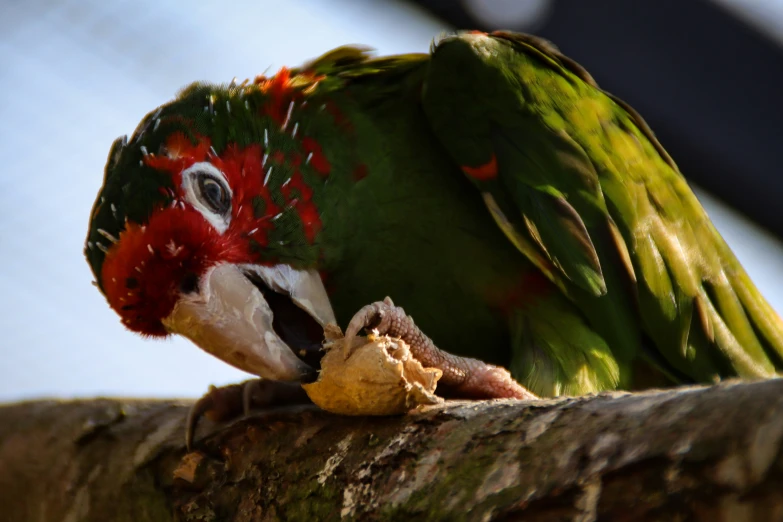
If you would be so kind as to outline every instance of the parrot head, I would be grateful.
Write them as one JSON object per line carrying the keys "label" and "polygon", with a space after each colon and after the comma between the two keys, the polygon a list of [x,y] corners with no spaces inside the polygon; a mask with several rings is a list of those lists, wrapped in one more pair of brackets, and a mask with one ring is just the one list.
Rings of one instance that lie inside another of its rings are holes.
{"label": "parrot head", "polygon": [[315,186],[324,183],[330,167],[315,139],[306,136],[295,119],[306,108],[305,93],[319,81],[314,75],[290,73],[284,69],[274,77],[225,86],[193,84],[168,103],[145,117],[130,139],[120,138],[113,143],[106,166],[104,180],[92,211],[85,253],[100,289],[127,329],[149,336],[183,335],[211,354],[240,369],[273,380],[312,380],[318,363],[324,325],[336,320],[318,270],[320,222]]}

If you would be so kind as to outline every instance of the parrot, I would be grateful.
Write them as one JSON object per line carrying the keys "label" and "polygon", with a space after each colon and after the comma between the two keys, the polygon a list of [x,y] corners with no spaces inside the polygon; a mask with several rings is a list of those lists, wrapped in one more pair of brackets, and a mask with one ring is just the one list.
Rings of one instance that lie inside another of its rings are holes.
{"label": "parrot", "polygon": [[339,47],[301,66],[281,69],[275,75],[221,84],[193,83],[144,118],[132,135],[113,142],[92,213],[84,251],[99,289],[126,328],[147,337],[182,335],[210,354],[269,383],[307,383],[317,378],[325,324],[343,326],[347,340],[371,328],[407,340],[417,358],[442,370],[445,393],[464,398],[575,396],[606,391],[713,382],[732,377],[759,379],[777,377],[783,365],[783,322],[754,285],[708,217],[677,166],[636,110],[599,87],[587,71],[546,40],[521,33],[466,31],[440,36],[427,52],[377,57],[367,48],[355,45]]}

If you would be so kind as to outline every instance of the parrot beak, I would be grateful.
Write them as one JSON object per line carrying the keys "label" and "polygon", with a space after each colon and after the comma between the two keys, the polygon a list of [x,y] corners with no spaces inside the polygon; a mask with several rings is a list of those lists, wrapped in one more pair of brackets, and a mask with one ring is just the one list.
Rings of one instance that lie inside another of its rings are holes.
{"label": "parrot beak", "polygon": [[183,294],[163,324],[169,331],[187,337],[204,350],[239,369],[269,380],[310,382],[315,380],[320,359],[324,325],[336,322],[333,311],[320,276],[315,270],[299,270],[286,265],[265,266],[259,265],[240,265],[224,263],[210,268],[201,277],[198,291]]}

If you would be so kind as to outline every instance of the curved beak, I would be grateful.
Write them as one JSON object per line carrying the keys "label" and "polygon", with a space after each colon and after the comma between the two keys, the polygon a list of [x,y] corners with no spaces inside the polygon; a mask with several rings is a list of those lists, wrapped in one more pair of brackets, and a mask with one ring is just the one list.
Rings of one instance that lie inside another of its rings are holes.
{"label": "curved beak", "polygon": [[[275,329],[274,311],[257,285],[265,285],[267,290],[286,297],[322,327],[336,320],[320,276],[315,270],[296,270],[287,265],[274,266],[219,264],[209,269],[201,278],[198,292],[183,294],[168,317],[163,320],[164,326],[171,332],[186,336],[202,349],[237,368],[270,380],[291,381],[311,381],[315,379],[316,370],[301,360]],[[300,325],[288,326],[296,328]]]}

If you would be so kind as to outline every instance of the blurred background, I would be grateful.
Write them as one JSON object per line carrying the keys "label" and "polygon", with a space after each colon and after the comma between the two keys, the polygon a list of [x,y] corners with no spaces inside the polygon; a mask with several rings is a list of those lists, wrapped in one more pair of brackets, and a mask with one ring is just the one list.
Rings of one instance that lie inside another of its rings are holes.
{"label": "blurred background", "polygon": [[454,28],[513,29],[543,35],[589,69],[601,86],[627,100],[642,113],[693,184],[717,226],[775,309],[783,312],[783,214],[779,200],[783,195],[781,162],[783,107],[783,0],[594,0],[590,2],[533,0],[423,0],[418,2],[354,0],[155,1],[31,0],[27,2],[4,2],[0,10],[0,89],[5,100],[0,106],[0,157],[7,163],[0,174],[0,401],[46,396],[132,395],[137,396],[199,396],[211,385],[242,380],[246,375],[203,353],[185,340],[149,341],[125,331],[91,282],[92,276],[82,254],[90,209],[101,182],[104,163],[114,137],[132,132],[142,115],[171,98],[180,87],[195,80],[224,82],[299,63],[347,42],[370,45],[382,54],[427,51],[432,37]]}

